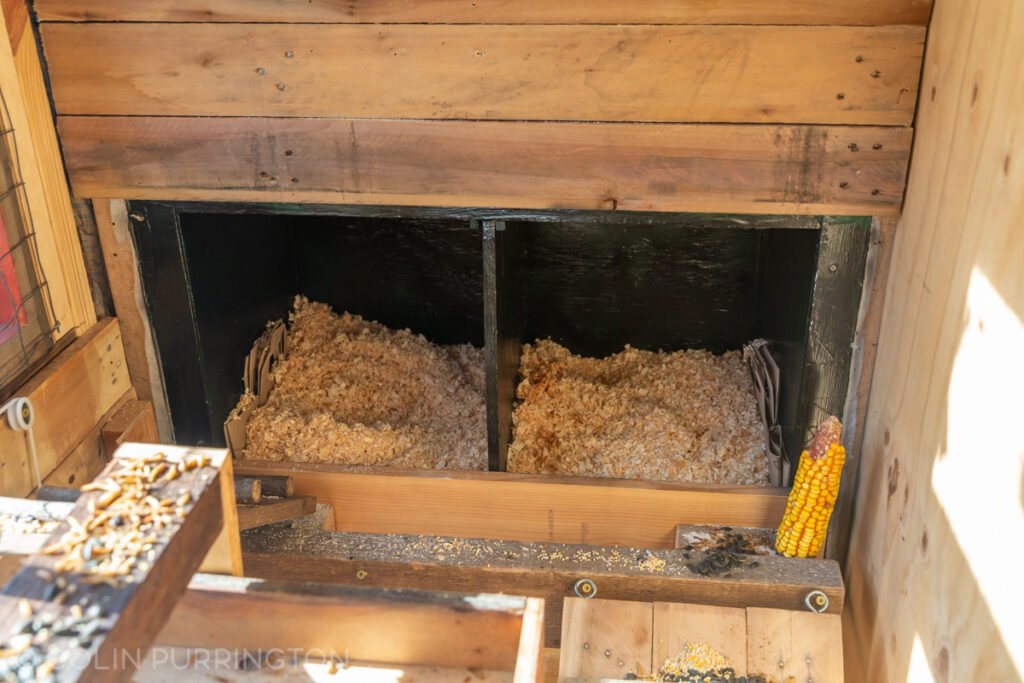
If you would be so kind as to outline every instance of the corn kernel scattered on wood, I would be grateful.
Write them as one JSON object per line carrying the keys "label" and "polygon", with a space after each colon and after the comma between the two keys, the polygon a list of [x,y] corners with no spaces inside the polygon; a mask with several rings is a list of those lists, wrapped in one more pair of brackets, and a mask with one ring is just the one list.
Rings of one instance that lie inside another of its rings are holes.
{"label": "corn kernel scattered on wood", "polygon": [[837,499],[846,452],[842,444],[842,425],[836,417],[829,417],[820,425],[809,449],[802,453],[792,489],[789,495],[785,514],[776,538],[776,551],[787,557],[812,557],[818,554],[826,537],[829,521]]}

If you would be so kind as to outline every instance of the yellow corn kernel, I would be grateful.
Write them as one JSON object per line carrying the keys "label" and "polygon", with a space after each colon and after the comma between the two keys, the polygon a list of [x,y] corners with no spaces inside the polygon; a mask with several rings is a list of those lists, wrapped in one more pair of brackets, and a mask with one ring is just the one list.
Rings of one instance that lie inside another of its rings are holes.
{"label": "yellow corn kernel", "polygon": [[784,517],[779,527],[776,542],[776,551],[788,557],[808,557],[817,555],[824,541],[830,519],[838,494],[845,454],[841,439],[842,425],[836,417],[829,417],[820,425],[810,448],[802,453]]}

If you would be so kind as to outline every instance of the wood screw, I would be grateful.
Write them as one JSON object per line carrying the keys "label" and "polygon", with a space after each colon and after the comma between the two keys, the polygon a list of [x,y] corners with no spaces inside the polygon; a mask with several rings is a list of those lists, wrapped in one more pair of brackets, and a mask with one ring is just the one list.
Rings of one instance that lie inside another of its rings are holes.
{"label": "wood screw", "polygon": [[859,145],[856,143],[851,143],[848,145],[848,149],[852,152],[858,152],[859,150]]}
{"label": "wood screw", "polygon": [[881,77],[881,72],[877,70],[872,72],[871,77],[876,79]]}
{"label": "wood screw", "polygon": [[605,656],[609,658],[611,657],[611,651],[606,649],[604,653]]}
{"label": "wood screw", "polygon": [[842,189],[846,189],[849,187],[849,183],[847,181],[844,181],[840,182],[839,187]]}
{"label": "wood screw", "polygon": [[282,83],[279,83],[275,85],[278,90],[283,92],[286,88],[286,85]]}
{"label": "wood screw", "polygon": [[261,67],[257,67],[255,71],[258,75],[262,76],[266,74],[266,72],[265,68]]}
{"label": "wood screw", "polygon": [[829,271],[833,273],[837,272],[838,268],[837,264],[834,263],[829,265]]}
{"label": "wood screw", "polygon": [[844,100],[845,98],[845,94],[843,93],[839,93],[836,95],[836,99],[839,100]]}
{"label": "wood screw", "polygon": [[855,59],[855,60],[857,63],[861,63],[864,61],[864,57],[862,55],[858,55]]}
{"label": "wood screw", "polygon": [[294,52],[291,50],[289,50],[284,53],[286,58],[290,58],[294,57]]}
{"label": "wood screw", "polygon": [[871,192],[872,196],[877,196],[881,194],[881,190],[879,189],[873,189]]}
{"label": "wood screw", "polygon": [[883,145],[880,143],[875,143],[872,148],[876,151],[883,149]]}

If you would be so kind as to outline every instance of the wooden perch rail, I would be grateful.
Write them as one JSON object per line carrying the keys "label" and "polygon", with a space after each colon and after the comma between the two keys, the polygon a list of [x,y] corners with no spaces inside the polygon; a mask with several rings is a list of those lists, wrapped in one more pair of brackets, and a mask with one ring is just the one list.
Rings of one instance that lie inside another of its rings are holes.
{"label": "wooden perch rail", "polygon": [[130,679],[133,668],[153,641],[219,533],[223,524],[221,470],[228,457],[227,451],[130,444],[121,448],[111,463],[74,504],[66,518],[46,540],[41,551],[31,557],[7,584],[0,599],[0,637],[3,641],[3,664],[23,679],[29,677],[43,680],[53,673],[59,681],[121,681]]}

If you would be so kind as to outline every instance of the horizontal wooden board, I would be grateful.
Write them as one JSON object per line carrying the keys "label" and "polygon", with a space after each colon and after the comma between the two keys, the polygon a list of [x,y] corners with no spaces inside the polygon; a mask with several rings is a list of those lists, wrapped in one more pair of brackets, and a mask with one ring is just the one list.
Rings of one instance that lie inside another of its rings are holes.
{"label": "horizontal wooden board", "polygon": [[[88,437],[106,413],[132,389],[126,364],[118,319],[107,319],[96,324],[64,350],[42,370],[19,389],[18,395],[31,399],[35,415],[33,434],[40,478],[46,479],[79,444]],[[0,469],[0,492],[6,495],[25,496],[35,487],[26,433],[9,429],[5,423],[0,432],[0,451],[3,455],[3,465]]]}
{"label": "horizontal wooden board", "polygon": [[77,196],[161,200],[203,200],[542,209],[559,208],[757,213],[874,215],[897,212],[902,198],[912,132],[905,128],[712,125],[674,125],[245,118],[119,117],[61,117],[59,124],[67,167]]}
{"label": "horizontal wooden board", "polygon": [[597,597],[618,600],[684,602],[733,607],[759,606],[805,611],[804,598],[811,589],[827,593],[830,613],[841,614],[845,591],[838,564],[833,561],[803,560],[794,558],[766,557],[758,567],[744,567],[730,577],[704,577],[687,570],[687,560],[674,550],[653,550],[648,554],[635,548],[539,543],[534,544],[428,536],[395,536],[329,532],[296,524],[291,528],[263,527],[244,533],[243,548],[247,575],[269,579],[339,583],[371,586],[468,592],[481,590],[545,598],[546,645],[558,646],[563,599],[573,595],[573,585],[579,578],[590,578],[597,586]]}
{"label": "horizontal wooden board", "polygon": [[234,464],[237,474],[287,474],[293,478],[297,495],[311,495],[334,507],[336,528],[340,531],[423,534],[511,540],[634,546],[652,548],[674,548],[676,526],[679,522],[775,528],[781,520],[787,497],[786,489],[681,485],[497,473],[438,473],[431,471],[356,471],[340,466],[238,461]]}
{"label": "horizontal wooden board", "polygon": [[418,23],[458,24],[467,23],[678,24],[812,24],[837,25],[927,24],[931,9],[931,0],[742,0],[644,0],[629,2],[614,0],[572,0],[557,2],[542,0],[409,0],[382,2],[295,2],[287,0],[111,0],[101,3],[84,0],[36,0],[35,8],[41,21],[165,21],[190,22]]}
{"label": "horizontal wooden board", "polygon": [[194,648],[213,647],[244,651],[269,651],[347,653],[355,661],[510,670],[514,667],[527,600],[521,597],[471,594],[463,595],[308,584],[279,584],[244,578],[222,577],[200,574],[195,576],[158,639],[159,644]]}
{"label": "horizontal wooden board", "polygon": [[882,125],[910,125],[914,112],[924,40],[924,27],[644,26],[497,26],[222,24],[60,24],[41,27],[55,101],[60,114],[239,116],[324,116],[443,119],[795,123]]}

